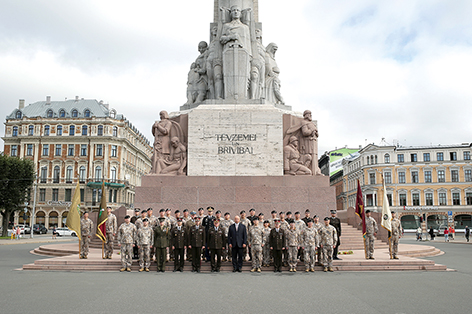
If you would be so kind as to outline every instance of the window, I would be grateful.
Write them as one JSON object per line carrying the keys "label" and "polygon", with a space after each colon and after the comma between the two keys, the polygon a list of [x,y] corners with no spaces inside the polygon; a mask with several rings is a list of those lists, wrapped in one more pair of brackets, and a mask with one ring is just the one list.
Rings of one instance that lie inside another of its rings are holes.
{"label": "window", "polygon": [[61,156],[62,146],[61,144],[56,144],[55,149],[55,155],[57,156]]}
{"label": "window", "polygon": [[117,157],[117,147],[116,145],[112,145],[111,150],[111,157]]}
{"label": "window", "polygon": [[46,198],[46,189],[42,188],[41,188],[39,192],[39,201],[41,202],[45,202]]}
{"label": "window", "polygon": [[69,134],[70,136],[74,136],[75,134],[75,127],[74,125],[70,125],[69,130]]}
{"label": "window", "polygon": [[115,189],[113,192],[114,192],[113,195],[113,202],[116,203],[117,201],[117,196],[118,190]]}
{"label": "window", "polygon": [[367,157],[367,165],[371,164],[370,163],[369,160],[370,162],[370,158],[368,155]]}
{"label": "window", "polygon": [[83,125],[82,128],[82,135],[86,136],[88,132],[88,127],[85,125]]}
{"label": "window", "polygon": [[431,183],[432,181],[432,174],[430,170],[425,170],[424,173],[424,179],[425,183]]}
{"label": "window", "polygon": [[53,112],[50,108],[47,112],[47,118],[52,118],[53,116]]}
{"label": "window", "polygon": [[113,137],[117,137],[118,130],[116,126],[114,126],[113,129]]}
{"label": "window", "polygon": [[410,155],[411,159],[411,162],[417,162],[417,155],[418,154],[414,153]]}
{"label": "window", "polygon": [[81,144],[81,156],[87,156],[87,144]]}
{"label": "window", "polygon": [[386,163],[390,163],[390,155],[389,154],[385,154],[384,157],[385,164]]}
{"label": "window", "polygon": [[22,113],[21,115],[21,111],[17,111],[16,114],[16,119],[21,119]]}
{"label": "window", "polygon": [[102,177],[102,168],[99,166],[98,165],[95,169],[95,181],[100,181]]}
{"label": "window", "polygon": [[66,170],[66,181],[67,183],[71,183],[72,181],[73,168],[72,166],[68,166]]}
{"label": "window", "polygon": [[437,161],[444,161],[444,154],[442,152],[438,152],[437,155]]}
{"label": "window", "polygon": [[116,167],[112,167],[111,170],[111,178],[112,182],[116,182],[116,177],[117,173],[116,171]]}
{"label": "window", "polygon": [[47,179],[47,167],[45,166],[44,165],[41,169],[40,181],[41,179],[40,183],[46,183]]}
{"label": "window", "polygon": [[458,170],[451,170],[451,181],[454,182],[459,182],[459,177]]}
{"label": "window", "polygon": [[420,201],[419,194],[417,193],[413,193],[412,196],[413,206],[418,206],[420,205]]}
{"label": "window", "polygon": [[407,202],[406,199],[406,194],[399,194],[400,207],[401,206],[406,206]]}
{"label": "window", "polygon": [[58,196],[59,192],[58,194],[58,189],[52,189],[52,201],[58,201]]}
{"label": "window", "polygon": [[59,113],[59,117],[64,118],[65,116],[65,110],[63,109],[61,109]]}
{"label": "window", "polygon": [[71,114],[73,118],[77,118],[78,116],[78,112],[75,108],[73,111],[72,109],[72,114]]}
{"label": "window", "polygon": [[62,125],[58,125],[57,128],[56,135],[58,136],[62,136],[62,132],[63,130]]}
{"label": "window", "polygon": [[464,150],[463,155],[464,160],[471,160],[470,152],[469,151],[465,151]]}
{"label": "window", "polygon": [[54,168],[53,179],[53,183],[59,183],[60,173],[60,168],[59,166],[55,166]]}
{"label": "window", "polygon": [[387,198],[389,203],[389,206],[393,206],[392,199],[392,194],[387,194]]}
{"label": "window", "polygon": [[403,163],[404,161],[404,155],[402,154],[398,154],[397,157],[397,159],[399,163]]}
{"label": "window", "polygon": [[43,154],[41,155],[46,156],[50,155],[49,154],[49,145],[47,144],[43,144]]}
{"label": "window", "polygon": [[445,182],[445,171],[443,170],[438,170],[438,182]]}
{"label": "window", "polygon": [[32,156],[33,154],[33,144],[27,144],[27,156]]}
{"label": "window", "polygon": [[110,117],[113,118],[117,117],[116,116],[116,111],[114,110],[113,109],[110,113]]}
{"label": "window", "polygon": [[468,192],[467,194],[466,192],[466,199],[467,205],[472,205],[472,193]]}
{"label": "window", "polygon": [[406,181],[405,176],[405,172],[400,172],[398,173],[399,179],[399,183],[405,183]]}
{"label": "window", "polygon": [[108,195],[109,197],[108,202],[109,202],[111,203],[113,199],[113,190],[111,189],[109,189]]}
{"label": "window", "polygon": [[84,202],[85,189],[84,191],[84,189],[80,189],[80,201],[83,202]]}
{"label": "window", "polygon": [[411,172],[412,178],[412,183],[418,183],[418,171],[413,171]]}
{"label": "window", "polygon": [[465,181],[468,182],[472,182],[472,170],[468,169],[464,171],[465,177]]}
{"label": "window", "polygon": [[17,145],[11,145],[11,156],[16,157],[17,155]]}
{"label": "window", "polygon": [[439,196],[439,205],[447,205],[447,202],[446,193],[442,192],[438,194]]}
{"label": "window", "polygon": [[99,125],[97,131],[97,135],[99,136],[103,136],[103,126],[101,125]]}
{"label": "window", "polygon": [[460,205],[460,193],[458,192],[454,192],[453,194],[452,192],[453,205]]}
{"label": "window", "polygon": [[384,179],[386,184],[390,184],[392,183],[392,179],[391,174],[390,172],[386,172],[385,174],[384,172]]}
{"label": "window", "polygon": [[71,191],[73,190],[69,189],[65,189],[65,200],[66,202],[70,202],[71,200],[71,196],[72,192]]}
{"label": "window", "polygon": [[457,152],[450,152],[450,160],[452,161],[456,161],[457,159]]}
{"label": "window", "polygon": [[89,118],[90,116],[90,110],[86,109],[84,112],[84,117]]}
{"label": "window", "polygon": [[85,182],[85,180],[86,168],[83,166],[82,165],[79,169],[79,178],[80,182],[83,182],[81,183]]}
{"label": "window", "polygon": [[432,206],[433,204],[433,193],[425,193],[426,205],[428,206]]}
{"label": "window", "polygon": [[377,155],[373,158],[375,158],[375,164],[379,163],[378,162],[378,160]]}
{"label": "window", "polygon": [[102,156],[103,154],[103,145],[101,144],[97,144],[96,147],[96,156]]}
{"label": "window", "polygon": [[18,127],[16,126],[13,127],[12,135],[13,137],[17,137],[18,135]]}
{"label": "window", "polygon": [[73,144],[69,144],[68,147],[68,156],[74,156],[74,147],[75,145]]}
{"label": "window", "polygon": [[28,134],[29,136],[33,136],[34,134],[34,126],[32,125],[31,124],[28,128]]}
{"label": "window", "polygon": [[49,136],[50,132],[50,127],[51,126],[47,125],[44,127],[44,136]]}
{"label": "window", "polygon": [[371,173],[370,172],[369,177],[370,184],[376,184],[375,182],[376,180],[375,173]]}

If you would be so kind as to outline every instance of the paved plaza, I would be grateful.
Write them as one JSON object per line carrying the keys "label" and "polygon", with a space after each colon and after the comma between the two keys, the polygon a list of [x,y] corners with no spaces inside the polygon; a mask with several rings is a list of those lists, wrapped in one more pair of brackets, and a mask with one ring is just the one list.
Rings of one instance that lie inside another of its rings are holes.
{"label": "paved plaza", "polygon": [[464,312],[469,309],[468,297],[471,289],[472,269],[469,264],[472,257],[472,246],[465,243],[444,243],[442,237],[434,242],[420,243],[409,237],[400,241],[404,243],[434,245],[446,253],[431,259],[456,271],[426,272],[344,272],[304,274],[300,273],[293,274],[286,272],[279,274],[268,272],[260,274],[238,273],[197,274],[189,272],[179,273],[140,273],[20,271],[21,266],[43,257],[29,254],[39,244],[26,242],[12,245],[0,245],[1,313],[85,313],[91,311],[99,313],[144,313],[154,311],[169,313],[349,313],[449,313],[459,311]]}

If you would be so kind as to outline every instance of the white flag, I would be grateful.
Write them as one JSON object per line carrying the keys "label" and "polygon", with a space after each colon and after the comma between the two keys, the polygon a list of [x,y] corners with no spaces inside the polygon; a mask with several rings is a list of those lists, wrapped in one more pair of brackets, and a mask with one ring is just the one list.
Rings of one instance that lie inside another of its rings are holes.
{"label": "white flag", "polygon": [[386,229],[391,232],[391,218],[392,220],[391,212],[389,207],[389,203],[387,195],[387,189],[386,191],[385,180],[383,183],[383,191],[384,189],[383,197],[382,216],[382,221],[381,223],[382,227]]}

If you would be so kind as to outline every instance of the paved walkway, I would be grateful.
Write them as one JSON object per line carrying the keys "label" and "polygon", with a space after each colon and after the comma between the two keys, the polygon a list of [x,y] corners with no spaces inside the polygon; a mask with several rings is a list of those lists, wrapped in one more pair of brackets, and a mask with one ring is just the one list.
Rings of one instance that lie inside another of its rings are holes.
{"label": "paved walkway", "polygon": [[51,236],[35,236],[34,238],[30,238],[28,234],[19,239],[12,239],[14,240],[8,239],[0,239],[0,245],[14,245],[18,244],[37,243],[50,243],[65,242],[78,241],[77,238],[68,236],[66,237],[58,237],[54,239],[53,240]]}

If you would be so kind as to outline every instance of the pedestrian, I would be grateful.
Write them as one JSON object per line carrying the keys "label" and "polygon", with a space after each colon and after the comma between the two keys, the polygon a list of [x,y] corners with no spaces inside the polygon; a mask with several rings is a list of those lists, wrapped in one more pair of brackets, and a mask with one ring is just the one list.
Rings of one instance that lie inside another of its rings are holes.
{"label": "pedestrian", "polygon": [[420,227],[418,227],[416,231],[417,238],[416,241],[422,241],[422,228]]}
{"label": "pedestrian", "polygon": [[444,234],[445,242],[449,242],[448,236],[449,232],[447,228],[444,229]]}
{"label": "pedestrian", "polygon": [[429,232],[431,241],[433,241],[435,236],[434,231],[432,227],[431,226]]}
{"label": "pedestrian", "polygon": [[468,226],[466,226],[465,229],[465,237],[467,241],[468,242],[469,242],[470,230]]}
{"label": "pedestrian", "polygon": [[16,232],[16,236],[17,240],[21,240],[20,239],[21,230],[19,226],[17,226]]}
{"label": "pedestrian", "polygon": [[52,235],[52,239],[56,239],[57,237],[57,232],[55,226],[53,228]]}
{"label": "pedestrian", "polygon": [[455,238],[455,228],[451,226],[449,234],[450,234],[450,239],[451,237],[453,241]]}

